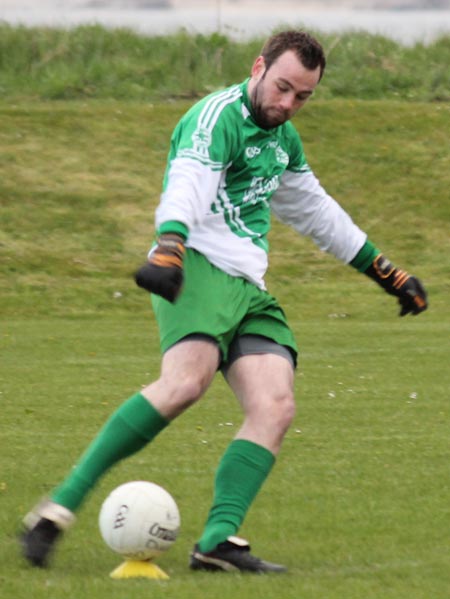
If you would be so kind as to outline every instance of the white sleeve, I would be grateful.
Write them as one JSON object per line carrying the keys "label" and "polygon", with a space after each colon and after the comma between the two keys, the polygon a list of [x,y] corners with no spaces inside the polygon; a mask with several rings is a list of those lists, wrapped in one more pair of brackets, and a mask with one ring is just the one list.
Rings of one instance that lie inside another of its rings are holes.
{"label": "white sleeve", "polygon": [[192,229],[194,225],[201,223],[205,215],[210,209],[211,203],[216,197],[222,171],[213,169],[209,166],[203,164],[197,160],[182,157],[171,161],[168,174],[167,186],[161,196],[161,200],[156,212],[156,227],[167,221],[178,221],[184,223],[188,229]]}
{"label": "white sleeve", "polygon": [[350,217],[336,201],[326,193],[315,176],[311,171],[297,173],[287,170],[282,177],[280,186],[272,198],[271,204],[274,214],[283,222],[290,225],[301,234],[311,237],[321,250],[327,251],[343,262],[348,263],[354,258],[366,241],[367,235],[355,225]]}

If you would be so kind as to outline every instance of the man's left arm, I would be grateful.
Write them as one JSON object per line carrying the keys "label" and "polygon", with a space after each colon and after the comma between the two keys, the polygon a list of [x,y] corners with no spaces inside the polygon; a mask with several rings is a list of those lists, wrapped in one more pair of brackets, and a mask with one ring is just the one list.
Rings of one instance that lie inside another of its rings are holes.
{"label": "man's left arm", "polygon": [[368,239],[366,234],[353,222],[351,218],[335,200],[327,194],[311,171],[302,173],[285,171],[280,187],[272,199],[272,208],[276,216],[282,221],[290,225],[300,233],[310,237],[321,249],[330,253],[342,261],[351,265],[374,280],[388,293],[397,297],[401,307],[400,317],[410,313],[417,315],[428,307],[426,291],[419,279],[392,265]]}
{"label": "man's left arm", "polygon": [[350,264],[365,274],[376,282],[389,294],[397,297],[401,308],[399,315],[404,316],[410,313],[416,315],[427,309],[428,305],[427,294],[420,280],[416,277],[399,268],[395,267],[368,239],[364,245]]}

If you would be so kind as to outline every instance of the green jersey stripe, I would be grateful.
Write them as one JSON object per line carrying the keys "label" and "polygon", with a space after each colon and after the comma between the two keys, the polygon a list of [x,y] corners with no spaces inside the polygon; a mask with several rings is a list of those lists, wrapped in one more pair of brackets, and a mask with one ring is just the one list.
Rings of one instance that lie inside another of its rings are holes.
{"label": "green jersey stripe", "polygon": [[224,92],[220,93],[209,100],[205,105],[199,116],[198,122],[198,126],[207,130],[212,131],[222,111],[227,105],[232,103],[242,96],[242,92],[239,86],[234,86]]}

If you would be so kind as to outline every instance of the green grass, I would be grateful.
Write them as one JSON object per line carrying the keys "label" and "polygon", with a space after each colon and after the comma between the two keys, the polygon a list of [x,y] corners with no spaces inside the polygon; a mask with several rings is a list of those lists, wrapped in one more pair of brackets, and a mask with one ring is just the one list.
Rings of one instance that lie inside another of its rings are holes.
{"label": "green grass", "polygon": [[[3,98],[20,99],[28,97],[46,99],[110,98],[132,100],[160,101],[170,97],[194,97],[243,79],[249,75],[250,66],[262,47],[264,39],[260,38],[237,42],[221,34],[191,35],[184,31],[168,36],[144,36],[127,29],[112,30],[99,26],[81,26],[69,29],[30,28],[8,25],[0,22],[0,92]],[[319,98],[403,99],[417,101],[450,101],[450,36],[443,36],[430,44],[417,43],[410,48],[385,37],[354,31],[337,34],[316,33],[329,57],[326,75],[317,92]],[[301,27],[302,23],[290,23],[288,27]]]}
{"label": "green grass", "polygon": [[[166,598],[371,599],[449,599],[448,407],[450,334],[448,233],[450,176],[447,153],[450,112],[448,104],[334,99],[313,101],[296,119],[311,165],[327,188],[393,261],[421,276],[430,294],[430,310],[421,316],[398,319],[395,301],[363,276],[316,250],[312,244],[274,222],[269,287],[285,308],[302,351],[296,378],[298,414],[271,477],[258,497],[240,533],[252,541],[255,553],[289,565],[289,574],[278,577],[191,574],[186,566],[188,553],[203,524],[210,501],[214,467],[240,422],[240,412],[219,376],[205,398],[171,426],[154,444],[108,473],[80,512],[78,524],[66,537],[50,571],[32,571],[18,556],[15,535],[24,512],[63,477],[113,408],[158,374],[159,366],[157,331],[147,295],[133,285],[132,272],[142,261],[153,235],[153,213],[158,199],[171,129],[187,105],[108,101],[47,102],[25,101],[0,105],[0,353],[1,459],[0,484],[0,585],[2,599],[81,597],[109,598]],[[112,581],[107,575],[121,561],[102,543],[96,522],[102,501],[114,486],[137,477],[152,480],[168,488],[179,504],[183,526],[177,543],[158,562],[171,576],[168,582]]]}

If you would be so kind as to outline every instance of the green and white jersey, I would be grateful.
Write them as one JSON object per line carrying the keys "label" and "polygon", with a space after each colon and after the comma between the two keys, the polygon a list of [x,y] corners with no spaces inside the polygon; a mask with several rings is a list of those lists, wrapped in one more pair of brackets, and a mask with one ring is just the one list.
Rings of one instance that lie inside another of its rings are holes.
{"label": "green and white jersey", "polygon": [[207,257],[210,262],[230,275],[242,277],[264,289],[264,277],[268,264],[268,245],[267,236],[270,228],[271,210],[281,220],[293,226],[299,233],[310,236],[320,247],[347,263],[353,259],[365,242],[366,236],[352,221],[348,214],[323,189],[307,164],[301,141],[293,125],[289,122],[270,130],[260,129],[252,117],[246,82],[212,94],[193,106],[179,122],[173,133],[160,203],[156,212],[156,225],[158,229],[167,221],[177,221],[184,224],[189,233],[186,245],[195,249]]}

